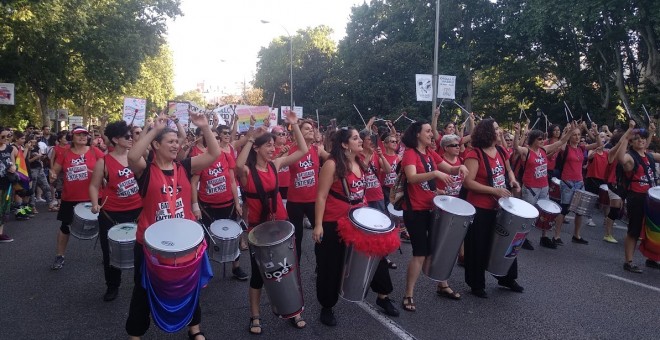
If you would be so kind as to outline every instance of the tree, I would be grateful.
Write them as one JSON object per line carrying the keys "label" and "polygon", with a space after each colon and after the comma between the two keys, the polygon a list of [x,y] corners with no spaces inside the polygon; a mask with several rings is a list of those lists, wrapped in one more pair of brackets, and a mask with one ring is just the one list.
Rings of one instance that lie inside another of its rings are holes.
{"label": "tree", "polygon": [[188,101],[193,102],[199,105],[206,106],[206,101],[202,94],[199,91],[195,90],[191,90],[183,93],[174,97],[173,100],[180,101]]}

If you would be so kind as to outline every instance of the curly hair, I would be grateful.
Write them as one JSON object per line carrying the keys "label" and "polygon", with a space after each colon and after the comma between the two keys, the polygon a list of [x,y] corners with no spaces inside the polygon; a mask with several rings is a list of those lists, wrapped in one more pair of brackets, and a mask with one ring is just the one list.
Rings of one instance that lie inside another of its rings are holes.
{"label": "curly hair", "polygon": [[540,130],[536,129],[532,129],[528,134],[527,143],[528,146],[533,144],[535,140],[539,138],[539,137],[543,137],[544,133]]}
{"label": "curly hair", "polygon": [[116,144],[113,140],[114,137],[121,138],[126,135],[130,132],[130,128],[123,119],[119,121],[113,122],[107,125],[104,130],[104,134],[112,144],[114,147]]}
{"label": "curly hair", "polygon": [[418,140],[417,136],[422,130],[423,125],[430,123],[423,121],[419,121],[411,124],[404,132],[401,138],[401,142],[408,148],[417,148],[418,144]]}
{"label": "curly hair", "polygon": [[494,126],[495,120],[491,118],[489,118],[481,121],[477,124],[472,135],[472,146],[475,148],[486,148],[491,146],[497,139],[497,135],[496,130]]}

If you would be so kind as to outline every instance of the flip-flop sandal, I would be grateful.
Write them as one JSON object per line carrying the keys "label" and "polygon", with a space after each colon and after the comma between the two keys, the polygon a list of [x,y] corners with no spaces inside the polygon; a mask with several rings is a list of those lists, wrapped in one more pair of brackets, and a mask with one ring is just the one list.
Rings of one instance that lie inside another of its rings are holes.
{"label": "flip-flop sandal", "polygon": [[[306,322],[302,316],[299,316],[289,319],[291,324],[294,328],[300,329],[304,329],[306,326]],[[303,323],[302,325],[300,324]]]}
{"label": "flip-flop sandal", "polygon": [[393,269],[393,270],[398,268],[397,264],[388,259],[386,259],[387,264],[389,269]]}

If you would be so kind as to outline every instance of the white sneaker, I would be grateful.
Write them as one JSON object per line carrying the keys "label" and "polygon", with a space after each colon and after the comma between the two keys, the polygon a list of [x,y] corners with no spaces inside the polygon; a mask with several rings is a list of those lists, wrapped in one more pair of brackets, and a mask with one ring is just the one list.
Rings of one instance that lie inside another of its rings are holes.
{"label": "white sneaker", "polygon": [[588,221],[587,225],[590,227],[595,227],[596,225],[592,219],[590,218]]}
{"label": "white sneaker", "polygon": [[37,198],[34,200],[38,203],[45,203],[46,201],[45,199],[41,198]]}

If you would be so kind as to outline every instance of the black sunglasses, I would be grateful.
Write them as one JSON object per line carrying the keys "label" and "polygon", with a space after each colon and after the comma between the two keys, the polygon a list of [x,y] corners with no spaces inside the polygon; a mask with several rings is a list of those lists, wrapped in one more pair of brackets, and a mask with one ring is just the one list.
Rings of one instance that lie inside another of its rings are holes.
{"label": "black sunglasses", "polygon": [[450,144],[445,147],[457,147],[460,145],[458,144]]}
{"label": "black sunglasses", "polygon": [[285,133],[277,133],[276,135],[280,137],[283,137],[288,135]]}
{"label": "black sunglasses", "polygon": [[127,140],[132,140],[133,138],[131,134],[127,134],[122,137]]}

